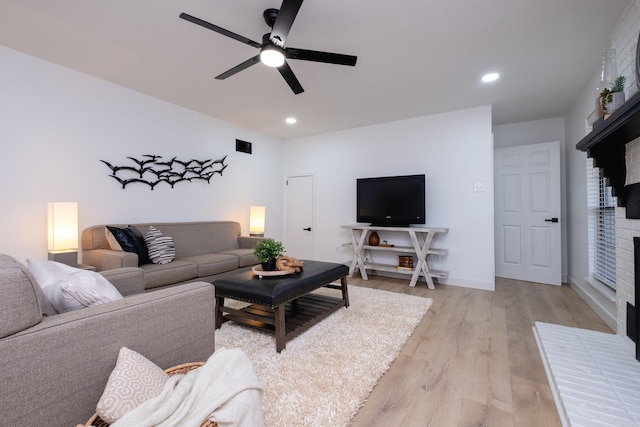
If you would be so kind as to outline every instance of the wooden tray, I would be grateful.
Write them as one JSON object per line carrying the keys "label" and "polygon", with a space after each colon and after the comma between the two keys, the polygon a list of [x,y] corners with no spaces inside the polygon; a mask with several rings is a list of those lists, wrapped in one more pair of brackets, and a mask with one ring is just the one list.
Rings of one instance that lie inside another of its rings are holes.
{"label": "wooden tray", "polygon": [[290,267],[285,270],[266,271],[262,269],[263,268],[259,265],[252,267],[252,272],[261,278],[266,277],[273,277],[289,275],[294,273],[295,269]]}

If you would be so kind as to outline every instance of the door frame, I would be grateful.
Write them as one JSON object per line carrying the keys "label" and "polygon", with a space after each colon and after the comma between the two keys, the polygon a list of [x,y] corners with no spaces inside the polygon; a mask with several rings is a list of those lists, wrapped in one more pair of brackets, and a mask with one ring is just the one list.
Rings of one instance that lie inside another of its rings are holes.
{"label": "door frame", "polygon": [[[496,147],[494,144],[493,153],[494,160],[497,150],[522,147],[544,144],[554,143],[558,143],[559,159],[559,175],[560,197],[560,212],[559,219],[561,226],[560,239],[561,271],[560,273],[561,283],[567,283],[568,279],[567,274],[568,257],[567,250],[567,239],[568,227],[566,225],[567,205],[566,197],[566,145],[564,140],[561,139],[551,140],[539,142],[517,143]],[[497,248],[497,240],[499,237],[497,228],[494,228],[494,248]],[[495,180],[496,166],[494,161],[493,167],[494,187],[494,194],[495,194],[497,182]],[[494,218],[496,214],[494,207]]]}
{"label": "door frame", "polygon": [[288,220],[288,211],[287,207],[289,202],[288,198],[289,194],[287,190],[287,180],[294,178],[311,177],[311,189],[312,193],[311,198],[311,225],[312,231],[311,240],[312,238],[311,250],[312,260],[315,252],[315,239],[314,234],[316,230],[315,222],[316,222],[315,208],[316,204],[316,194],[315,187],[316,183],[315,174],[311,172],[307,173],[302,172],[285,176],[283,182],[283,221],[282,225],[283,235],[283,240],[286,244],[289,238],[289,231],[287,226]]}

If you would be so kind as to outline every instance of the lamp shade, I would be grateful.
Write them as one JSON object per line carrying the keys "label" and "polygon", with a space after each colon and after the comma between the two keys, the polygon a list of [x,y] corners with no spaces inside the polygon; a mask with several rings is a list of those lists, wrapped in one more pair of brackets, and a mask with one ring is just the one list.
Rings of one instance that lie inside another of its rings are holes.
{"label": "lamp shade", "polygon": [[78,207],[76,202],[53,202],[48,204],[48,250],[51,252],[56,251],[77,250],[78,246]]}
{"label": "lamp shade", "polygon": [[249,229],[250,235],[255,236],[264,236],[265,224],[265,218],[266,208],[263,206],[251,206],[250,211],[250,222]]}

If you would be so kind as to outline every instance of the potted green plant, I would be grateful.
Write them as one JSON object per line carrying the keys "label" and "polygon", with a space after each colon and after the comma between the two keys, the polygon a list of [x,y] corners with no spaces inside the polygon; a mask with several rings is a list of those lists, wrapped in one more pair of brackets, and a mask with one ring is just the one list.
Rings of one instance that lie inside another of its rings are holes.
{"label": "potted green plant", "polygon": [[262,269],[265,271],[272,271],[276,270],[276,259],[284,254],[285,250],[283,243],[272,239],[266,239],[258,242],[254,247],[253,251],[255,256],[258,258],[262,265]]}
{"label": "potted green plant", "polygon": [[605,114],[611,114],[621,106],[625,101],[624,87],[626,80],[626,76],[620,76],[615,79],[612,89],[606,88],[600,93],[600,100],[602,109]]}

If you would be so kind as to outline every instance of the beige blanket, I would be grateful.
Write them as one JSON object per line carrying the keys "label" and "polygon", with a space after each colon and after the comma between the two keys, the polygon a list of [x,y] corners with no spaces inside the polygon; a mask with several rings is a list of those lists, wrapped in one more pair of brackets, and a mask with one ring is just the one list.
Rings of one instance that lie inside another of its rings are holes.
{"label": "beige blanket", "polygon": [[170,378],[159,396],[146,401],[114,423],[111,427],[141,427],[150,426],[168,427],[172,426],[189,427],[199,427],[208,419],[216,421],[220,427],[263,427],[262,400],[262,386],[256,376],[253,366],[245,353],[238,349],[222,349],[216,351],[203,366],[184,375],[175,375]]}

